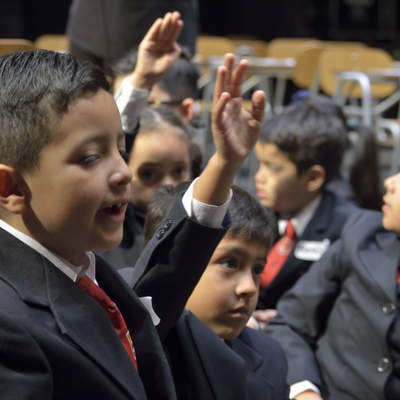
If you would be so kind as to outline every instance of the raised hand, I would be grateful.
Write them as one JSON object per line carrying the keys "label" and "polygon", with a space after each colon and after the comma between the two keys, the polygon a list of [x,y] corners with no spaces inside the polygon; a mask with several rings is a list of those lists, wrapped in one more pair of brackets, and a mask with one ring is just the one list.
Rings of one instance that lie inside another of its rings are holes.
{"label": "raised hand", "polygon": [[131,76],[131,82],[135,87],[149,90],[175,62],[179,56],[180,52],[180,48],[176,41],[182,28],[183,24],[179,12],[167,12],[164,17],[156,20],[146,34],[139,46],[138,53],[137,62],[135,70]]}
{"label": "raised hand", "polygon": [[226,54],[224,66],[219,67],[217,74],[213,100],[212,113],[212,131],[217,154],[225,160],[239,166],[250,152],[254,146],[259,134],[264,113],[265,101],[265,94],[261,91],[256,91],[252,97],[252,105],[250,113],[242,107],[242,100],[240,87],[248,64],[246,60],[240,61],[236,68],[233,70],[234,58],[233,54]]}

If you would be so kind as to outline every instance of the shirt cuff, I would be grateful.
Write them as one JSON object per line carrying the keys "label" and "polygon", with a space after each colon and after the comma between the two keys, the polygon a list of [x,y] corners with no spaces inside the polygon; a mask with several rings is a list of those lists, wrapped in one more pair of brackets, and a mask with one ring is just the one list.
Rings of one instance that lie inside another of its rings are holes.
{"label": "shirt cuff", "polygon": [[220,206],[212,205],[201,202],[197,200],[193,197],[193,189],[194,185],[198,178],[196,178],[191,184],[185,193],[182,199],[183,205],[188,216],[193,218],[200,224],[208,227],[215,228],[221,228],[224,218],[227,213],[232,196],[232,190],[229,191],[229,196],[227,201]]}
{"label": "shirt cuff", "polygon": [[115,96],[115,100],[121,116],[121,121],[124,132],[132,132],[135,128],[141,111],[146,107],[149,94],[149,90],[135,88],[130,82],[129,77],[123,78],[123,80]]}
{"label": "shirt cuff", "polygon": [[320,391],[316,385],[311,382],[307,380],[303,381],[302,381],[292,384],[290,387],[290,391],[289,398],[292,399],[296,396],[303,392],[307,390],[311,390],[321,395]]}

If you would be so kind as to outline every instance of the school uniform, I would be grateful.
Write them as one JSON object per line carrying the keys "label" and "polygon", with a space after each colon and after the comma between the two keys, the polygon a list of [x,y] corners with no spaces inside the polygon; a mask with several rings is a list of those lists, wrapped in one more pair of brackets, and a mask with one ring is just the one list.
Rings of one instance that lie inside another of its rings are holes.
{"label": "school uniform", "polygon": [[[179,400],[287,400],[289,388],[286,381],[287,369],[287,364],[285,356],[279,344],[263,332],[258,331],[245,327],[241,334],[235,339],[227,341],[222,340],[191,312],[186,310],[182,314],[177,323],[168,333],[163,342],[172,371]],[[136,287],[138,278],[133,278],[135,268],[129,267],[118,271],[131,284],[135,285],[135,290],[147,295],[152,289],[151,279],[139,279],[140,290]],[[175,295],[169,280],[166,286],[171,296]],[[148,270],[144,274],[150,274],[152,270]]]}
{"label": "school uniform", "polygon": [[[307,221],[302,228],[301,232],[296,232],[297,236],[296,243],[276,277],[271,283],[260,291],[260,296],[258,308],[275,308],[278,300],[297,280],[301,276],[308,270],[312,263],[318,260],[335,240],[339,238],[343,227],[348,218],[358,209],[353,203],[347,201],[333,193],[327,190],[323,190],[320,197],[314,200],[316,206],[313,210]],[[308,207],[314,207],[311,203]]]}
{"label": "school uniform", "polygon": [[288,360],[288,384],[305,381],[310,381],[319,387],[325,400],[371,400],[386,399],[391,400],[400,398],[400,321],[399,317],[400,301],[400,287],[396,282],[400,253],[400,243],[395,234],[387,231],[382,226],[382,213],[370,211],[363,211],[348,220],[340,239],[326,253],[282,298],[277,305],[278,315],[267,324],[266,331],[282,344]]}
{"label": "school uniform", "polygon": [[[210,228],[199,224],[187,216],[179,199],[171,212],[168,228],[151,241],[146,251],[149,264],[163,263],[174,280],[176,292],[174,297],[157,297],[154,307],[160,320],[157,331],[148,311],[138,297],[116,272],[101,257],[96,257],[96,279],[99,285],[117,305],[123,316],[132,338],[138,365],[138,372],[116,333],[107,315],[98,303],[76,284],[74,280],[36,250],[13,235],[0,228],[0,388],[1,398],[6,400],[43,399],[176,399],[172,376],[160,340],[176,322],[186,300],[225,230]],[[191,261],[192,279],[186,279],[186,273],[180,274],[182,259],[190,258],[192,242],[200,243],[206,239],[202,254]],[[165,307],[160,306],[157,302],[172,303]],[[167,314],[170,309],[178,309],[175,313]]]}
{"label": "school uniform", "polygon": [[288,399],[288,386],[286,382],[287,366],[285,356],[279,344],[264,333],[245,327],[242,333],[235,339],[228,341],[223,341],[193,314],[189,311],[185,311],[175,328],[169,334],[165,342],[178,393],[178,399],[205,400],[281,400]]}

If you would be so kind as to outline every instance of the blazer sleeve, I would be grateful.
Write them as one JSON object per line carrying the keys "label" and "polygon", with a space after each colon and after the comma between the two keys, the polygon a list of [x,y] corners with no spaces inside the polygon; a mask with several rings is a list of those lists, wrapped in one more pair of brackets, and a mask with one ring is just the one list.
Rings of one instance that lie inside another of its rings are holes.
{"label": "blazer sleeve", "polygon": [[200,278],[220,240],[224,236],[229,221],[226,217],[222,228],[218,229],[207,227],[198,223],[187,215],[180,198],[174,203],[171,210],[145,248],[134,267],[131,285],[140,297],[151,296],[153,307],[161,321],[157,328],[162,339],[176,323],[183,311],[187,300]]}
{"label": "blazer sleeve", "polygon": [[322,382],[317,362],[314,353],[317,341],[324,332],[327,321],[334,302],[341,290],[341,269],[340,265],[341,243],[337,240],[319,261],[315,263],[303,277],[299,279],[293,288],[286,293],[278,303],[278,315],[266,325],[266,331],[280,343],[285,351],[288,362],[288,381],[290,385],[299,381],[308,380],[321,387]]}
{"label": "blazer sleeve", "polygon": [[16,399],[20,400],[37,399],[50,400],[53,398],[51,373],[50,366],[38,343],[35,342],[31,335],[8,317],[0,313],[0,391],[2,400],[12,400]]}

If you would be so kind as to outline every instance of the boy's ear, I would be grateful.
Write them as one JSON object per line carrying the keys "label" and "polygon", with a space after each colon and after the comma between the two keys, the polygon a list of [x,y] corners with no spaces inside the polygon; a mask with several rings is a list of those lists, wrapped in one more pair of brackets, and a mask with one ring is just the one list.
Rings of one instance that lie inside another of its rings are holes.
{"label": "boy's ear", "polygon": [[306,171],[307,187],[310,193],[311,192],[315,192],[320,190],[324,184],[325,182],[326,176],[326,172],[324,168],[320,165],[317,164],[312,166]]}
{"label": "boy's ear", "polygon": [[14,214],[22,214],[26,206],[26,198],[20,189],[20,180],[19,175],[14,168],[4,164],[0,164],[0,206],[10,212]]}
{"label": "boy's ear", "polygon": [[184,120],[188,123],[189,122],[193,119],[194,115],[194,102],[193,98],[189,98],[189,97],[183,100],[180,106],[180,111],[183,116]]}

